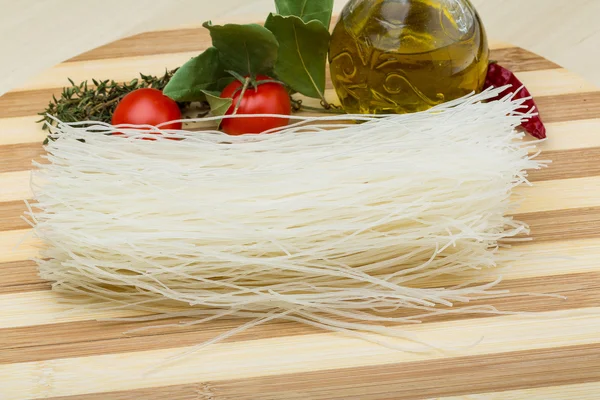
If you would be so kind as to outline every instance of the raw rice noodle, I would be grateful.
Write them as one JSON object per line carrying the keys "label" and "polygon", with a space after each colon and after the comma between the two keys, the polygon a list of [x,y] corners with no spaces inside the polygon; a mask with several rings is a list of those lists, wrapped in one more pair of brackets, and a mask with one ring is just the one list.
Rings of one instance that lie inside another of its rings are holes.
{"label": "raw rice noodle", "polygon": [[[510,97],[487,102],[504,89],[500,88],[473,95],[416,114],[375,116],[337,115],[326,117],[295,117],[287,128],[265,135],[228,136],[217,131],[151,131],[92,122],[66,124],[59,121],[50,130],[57,139],[47,145],[48,163],[37,164],[32,176],[35,198],[27,217],[46,246],[37,261],[41,275],[78,308],[128,308],[149,313],[140,320],[190,316],[189,325],[222,317],[243,317],[235,332],[276,318],[296,321],[359,337],[401,350],[420,351],[426,345],[392,325],[417,322],[427,316],[460,313],[501,313],[492,306],[468,304],[474,299],[508,295],[497,288],[498,276],[483,282],[477,277],[511,261],[501,247],[513,240],[524,240],[528,227],[510,216],[516,207],[510,196],[515,187],[527,183],[527,171],[545,166],[532,155],[532,146],[515,127],[535,111],[520,108],[524,100]],[[435,283],[449,277],[452,285]]]}

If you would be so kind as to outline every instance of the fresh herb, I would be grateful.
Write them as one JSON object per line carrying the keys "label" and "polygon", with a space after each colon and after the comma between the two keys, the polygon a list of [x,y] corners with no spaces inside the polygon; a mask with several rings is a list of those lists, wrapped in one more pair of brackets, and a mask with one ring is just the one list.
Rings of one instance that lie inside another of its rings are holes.
{"label": "fresh herb", "polygon": [[[309,97],[320,99],[323,107],[330,110],[331,106],[325,99],[325,83],[326,61],[330,37],[328,29],[330,23],[333,6],[333,0],[274,0],[278,14],[270,14],[264,26],[253,24],[236,24],[216,25],[206,22],[203,26],[210,31],[213,47],[186,63],[174,76],[172,82],[165,89],[164,94],[177,101],[208,101],[206,92],[219,92],[231,81],[232,74],[241,83],[248,76],[252,82],[260,73],[269,76],[283,83],[290,94],[299,93]],[[210,103],[213,115],[221,115],[226,104],[212,97]]]}
{"label": "fresh herb", "polygon": [[[264,26],[256,24],[236,24],[216,25],[206,22],[203,26],[210,31],[213,46],[187,62],[180,68],[167,72],[161,77],[140,74],[142,79],[135,79],[127,83],[119,83],[111,80],[76,83],[69,79],[71,86],[64,88],[59,98],[54,98],[40,115],[44,116],[40,121],[51,125],[55,122],[49,115],[64,122],[95,121],[110,123],[115,108],[123,97],[134,90],[148,87],[162,90],[164,94],[177,102],[182,109],[191,102],[203,102],[204,106],[210,108],[213,115],[223,115],[231,105],[231,99],[221,99],[220,92],[235,80],[243,82],[247,77],[258,85],[274,80],[256,81],[257,74],[266,75],[285,85],[286,91],[291,94],[300,93],[306,96],[320,99],[324,108],[331,109],[332,105],[324,100],[326,60],[330,37],[328,29],[333,7],[333,0],[274,0],[278,14],[270,14]],[[300,107],[302,102],[297,100],[296,107]]]}
{"label": "fresh herb", "polygon": [[[92,78],[91,84],[87,81],[77,84],[69,78],[71,86],[64,88],[59,98],[55,96],[44,111],[38,114],[43,117],[39,122],[45,122],[43,128],[48,129],[47,124],[53,125],[54,121],[50,115],[64,122],[95,121],[110,123],[114,111],[120,100],[126,95],[137,89],[144,88],[153,88],[161,90],[165,87],[174,75],[176,70],[166,72],[162,77],[140,74],[140,79],[135,79],[127,83],[120,83],[113,80],[106,80],[100,81]],[[179,108],[184,108],[188,104],[180,101]],[[48,143],[49,137],[44,143]]]}
{"label": "fresh herb", "polygon": [[211,47],[198,56],[191,59],[183,65],[164,87],[163,94],[178,102],[187,101],[202,101],[206,100],[204,91],[217,90],[221,90],[232,80],[225,78],[230,75],[224,73],[224,69],[219,59],[219,54],[216,48]]}
{"label": "fresh herb", "polygon": [[308,23],[296,16],[285,16],[270,14],[264,26],[272,31],[279,43],[278,57],[275,66],[275,72],[276,76],[294,90],[309,97],[320,98],[324,107],[329,108],[324,94],[326,81],[325,71],[330,35],[327,28],[319,21],[313,20]]}
{"label": "fresh herb", "polygon": [[277,58],[278,43],[272,32],[260,25],[256,24],[248,24],[240,25],[236,24],[216,25],[207,22],[202,25],[210,31],[213,46],[218,50],[220,60],[226,70],[232,70],[241,75],[254,77],[259,74],[265,74],[270,75]]}
{"label": "fresh herb", "polygon": [[204,95],[205,95],[208,103],[209,103],[211,110],[211,114],[214,116],[221,116],[225,114],[231,106],[233,101],[231,98],[221,98],[219,92],[214,92],[204,91]]}
{"label": "fresh herb", "polygon": [[332,13],[334,0],[275,0],[275,2],[277,13],[283,16],[297,16],[307,23],[314,20],[320,21],[322,25],[328,28],[330,24]]}

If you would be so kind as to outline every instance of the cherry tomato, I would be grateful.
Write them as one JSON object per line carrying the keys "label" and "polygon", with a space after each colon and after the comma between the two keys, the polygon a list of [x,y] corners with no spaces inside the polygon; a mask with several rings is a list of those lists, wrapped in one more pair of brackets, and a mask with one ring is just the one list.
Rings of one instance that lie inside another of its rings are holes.
{"label": "cherry tomato", "polygon": [[[266,83],[260,83],[255,87],[250,86],[246,89],[236,114],[275,114],[290,115],[291,111],[291,102],[288,94],[285,88],[282,84],[275,82],[270,82]],[[269,117],[258,117],[254,118],[236,118],[224,119],[221,124],[221,127],[224,132],[231,135],[252,134],[256,134],[261,133],[267,130],[284,126],[288,124],[289,119],[285,118]],[[221,93],[221,98],[233,98],[233,103],[225,115],[232,115],[241,95],[243,85],[242,82],[236,80],[227,86]],[[274,79],[263,75],[258,75],[256,81],[270,80]]]}
{"label": "cherry tomato", "polygon": [[[125,96],[123,98],[117,106],[113,114],[112,121],[113,125],[125,124],[144,125],[150,125],[155,126],[167,122],[182,119],[181,112],[176,102],[170,98],[166,96],[159,90],[151,88],[142,88],[133,91]],[[177,122],[163,125],[162,124],[161,129],[172,129],[177,130],[182,129],[182,122]]]}

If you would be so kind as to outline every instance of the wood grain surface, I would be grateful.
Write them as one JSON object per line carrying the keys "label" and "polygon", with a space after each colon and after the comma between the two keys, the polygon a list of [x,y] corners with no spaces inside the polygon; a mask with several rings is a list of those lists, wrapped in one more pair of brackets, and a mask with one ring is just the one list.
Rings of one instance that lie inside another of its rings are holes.
{"label": "wood grain surface", "polygon": [[[107,399],[286,400],[336,399],[347,400],[454,399],[600,399],[600,91],[576,75],[528,51],[500,43],[493,43],[493,58],[514,70],[536,97],[542,116],[547,123],[549,139],[541,144],[544,159],[554,160],[549,168],[531,173],[532,187],[519,188],[516,195],[522,199],[516,215],[531,225],[534,239],[505,250],[523,255],[513,266],[502,271],[504,279],[501,287],[523,295],[492,300],[500,310],[534,312],[530,315],[435,317],[420,325],[398,327],[418,334],[425,341],[466,345],[462,350],[419,354],[396,352],[373,344],[289,322],[270,322],[228,339],[149,376],[142,375],[150,367],[167,358],[239,325],[239,321],[226,319],[197,326],[126,332],[157,323],[106,321],[110,318],[133,315],[124,311],[69,311],[50,289],[50,284],[39,279],[33,261],[41,245],[29,235],[29,227],[20,217],[26,208],[23,200],[31,198],[29,175],[32,160],[41,157],[44,134],[34,122],[53,94],[59,93],[68,76],[76,80],[95,78],[131,79],[139,72],[154,74],[177,66],[209,45],[208,35],[203,31],[193,28],[159,34],[147,33],[124,39],[83,54],[40,74],[18,89],[0,97],[0,400],[39,399],[103,400]],[[530,296],[541,292],[562,295],[568,299]]]}

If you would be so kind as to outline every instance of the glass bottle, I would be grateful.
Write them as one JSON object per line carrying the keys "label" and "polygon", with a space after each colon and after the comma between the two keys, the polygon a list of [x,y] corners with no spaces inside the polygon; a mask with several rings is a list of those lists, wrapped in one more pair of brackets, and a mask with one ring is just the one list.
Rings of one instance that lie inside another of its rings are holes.
{"label": "glass bottle", "polygon": [[489,53],[485,30],[472,4],[467,0],[351,0],[344,8],[332,34],[329,57],[332,82],[345,110],[350,113],[403,113],[421,111],[443,102],[455,99],[482,88],[487,70]]}

